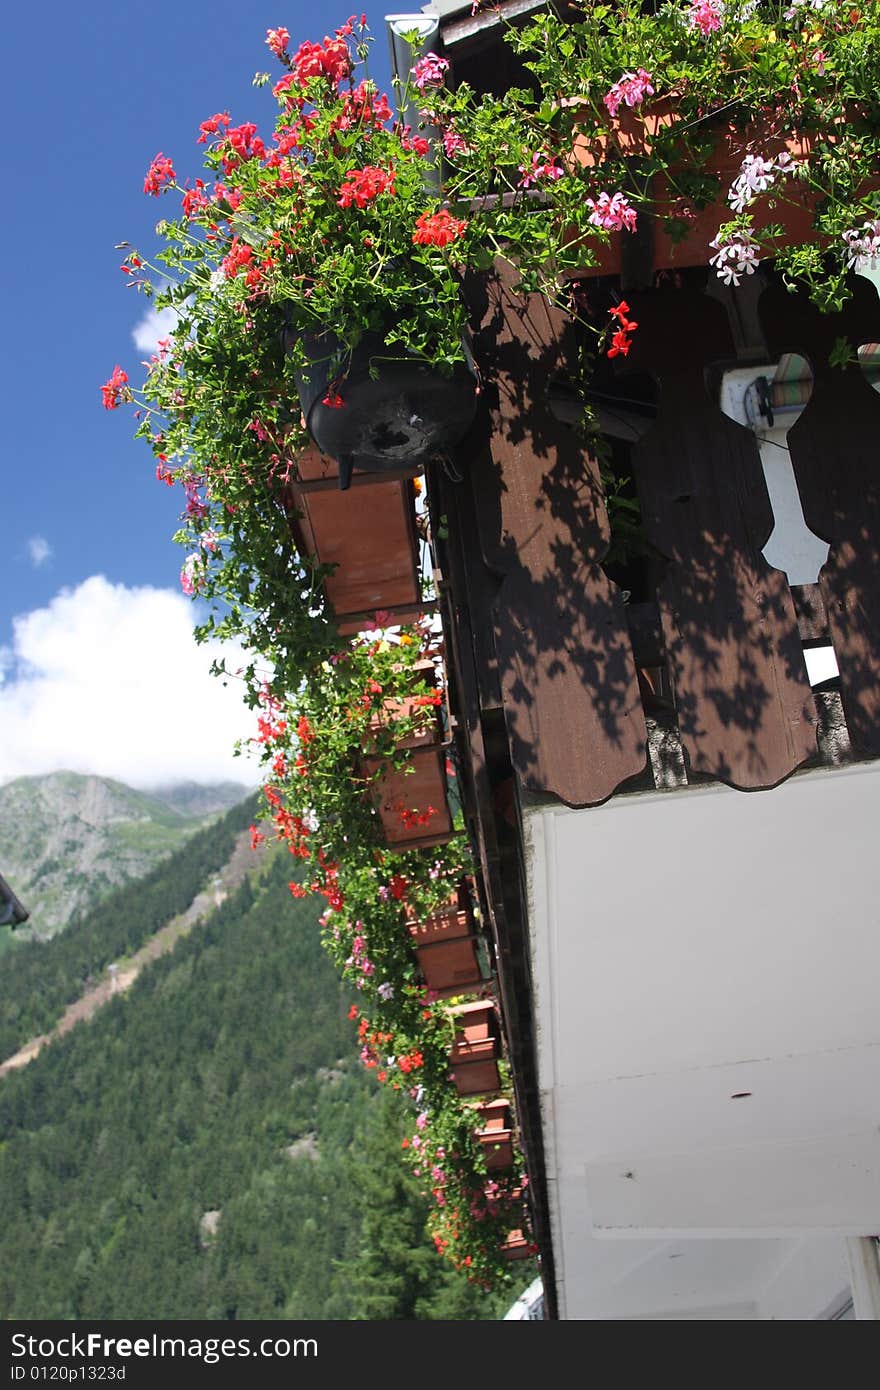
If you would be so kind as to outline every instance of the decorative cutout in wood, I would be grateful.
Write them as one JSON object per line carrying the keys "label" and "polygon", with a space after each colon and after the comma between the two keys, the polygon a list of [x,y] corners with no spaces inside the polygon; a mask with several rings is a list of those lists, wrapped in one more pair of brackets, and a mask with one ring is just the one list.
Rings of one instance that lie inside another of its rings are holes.
{"label": "decorative cutout in wood", "polygon": [[795,350],[809,359],[815,377],[811,398],[787,435],[789,448],[807,525],[831,545],[828,558],[818,577],[840,673],[841,697],[854,751],[866,756],[880,756],[880,448],[880,399],[855,363],[842,370],[829,365],[829,355],[837,339],[847,338],[854,349],[863,343],[880,340],[880,301],[874,287],[864,277],[853,277],[854,296],[841,313],[822,315],[804,295],[793,296],[778,287],[766,290],[759,305],[766,338],[774,355]]}
{"label": "decorative cutout in wood", "polygon": [[792,597],[785,575],[768,564],[761,553],[774,523],[756,442],[750,432],[726,417],[709,398],[704,383],[705,364],[734,356],[724,307],[696,291],[665,289],[628,296],[632,316],[638,323],[627,365],[652,371],[661,383],[658,419],[633,450],[633,462],[648,538],[671,561],[658,594],[683,746],[691,767],[741,789],[771,788],[816,752],[815,711],[805,667]]}
{"label": "decorative cutout in wood", "polygon": [[536,793],[551,793],[572,807],[598,804],[646,765],[646,731],[621,594],[600,567],[609,542],[608,522],[600,487],[598,464],[586,454],[574,433],[554,417],[546,400],[547,383],[559,366],[566,320],[538,294],[523,299],[512,292],[513,272],[500,262],[496,276],[471,287],[477,330],[477,355],[493,387],[489,447],[468,461],[484,559],[502,577],[495,612],[499,670],[512,762],[523,786]]}

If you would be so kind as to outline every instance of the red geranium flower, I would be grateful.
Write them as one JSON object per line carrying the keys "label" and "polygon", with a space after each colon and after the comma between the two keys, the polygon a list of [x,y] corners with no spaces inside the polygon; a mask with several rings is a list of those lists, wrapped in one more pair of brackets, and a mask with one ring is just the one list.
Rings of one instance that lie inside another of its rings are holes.
{"label": "red geranium flower", "polygon": [[144,193],[157,196],[165,185],[173,182],[176,176],[171,159],[159,152],[154,158],[147,172],[144,182]]}
{"label": "red geranium flower", "polygon": [[451,244],[464,233],[468,225],[466,221],[452,217],[448,210],[442,209],[434,213],[424,213],[417,220],[412,238],[413,244],[441,247]]}
{"label": "red geranium flower", "polygon": [[387,193],[392,196],[396,193],[395,182],[395,173],[393,169],[385,169],[379,166],[367,166],[362,169],[349,170],[340,189],[340,195],[336,202],[343,208],[350,207],[354,203],[360,208],[364,208],[382,194]]}
{"label": "red geranium flower", "polygon": [[108,381],[101,386],[104,408],[109,410],[117,408],[121,401],[131,399],[131,393],[127,390],[128,376],[118,364],[116,365]]}

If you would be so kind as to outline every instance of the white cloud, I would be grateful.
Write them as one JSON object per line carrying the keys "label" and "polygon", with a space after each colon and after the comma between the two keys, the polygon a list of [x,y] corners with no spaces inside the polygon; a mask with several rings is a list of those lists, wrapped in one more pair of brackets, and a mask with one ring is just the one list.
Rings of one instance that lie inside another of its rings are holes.
{"label": "white cloud", "polygon": [[193,639],[193,608],[187,599],[167,589],[128,588],[94,575],[72,590],[63,588],[47,606],[14,619],[12,649],[4,648],[0,686],[0,783],[17,776],[67,770],[109,776],[143,789],[179,780],[210,782],[227,779],[255,783],[259,776],[255,761],[232,755],[235,740],[255,733],[255,717],[243,704],[243,682],[230,678],[226,686],[209,672],[211,660],[223,656],[232,672],[244,665],[244,653],[234,644],[197,646]]}
{"label": "white cloud", "polygon": [[45,537],[38,535],[30,538],[27,543],[31,563],[37,569],[49,561],[53,553],[51,546]]}
{"label": "white cloud", "polygon": [[132,337],[135,347],[141,352],[152,355],[158,351],[159,340],[168,338],[178,323],[178,312],[169,306],[159,310],[151,307],[132,330]]}

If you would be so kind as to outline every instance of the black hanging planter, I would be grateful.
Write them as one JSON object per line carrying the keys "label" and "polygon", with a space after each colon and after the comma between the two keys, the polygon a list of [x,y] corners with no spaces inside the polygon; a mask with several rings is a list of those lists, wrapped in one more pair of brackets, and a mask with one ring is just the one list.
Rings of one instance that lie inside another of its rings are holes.
{"label": "black hanging planter", "polygon": [[[340,373],[338,338],[330,333],[300,335],[310,362],[295,373],[302,411],[310,433],[319,450],[339,463],[340,489],[349,488],[353,468],[374,473],[411,466],[414,472],[432,456],[450,449],[461,440],[474,420],[477,406],[477,373],[470,357],[447,375],[413,354],[395,357],[379,333],[365,333]],[[285,348],[290,350],[296,331],[288,326],[282,335]]]}

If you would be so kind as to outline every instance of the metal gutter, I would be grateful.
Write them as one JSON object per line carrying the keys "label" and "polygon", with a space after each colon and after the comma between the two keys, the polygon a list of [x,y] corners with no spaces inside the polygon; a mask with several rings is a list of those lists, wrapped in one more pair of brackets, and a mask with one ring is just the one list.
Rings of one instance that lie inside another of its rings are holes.
{"label": "metal gutter", "polygon": [[498,26],[505,21],[511,21],[521,16],[546,7],[546,0],[506,0],[506,2],[472,12],[469,6],[455,6],[459,17],[444,19],[442,34],[444,47],[449,49]]}
{"label": "metal gutter", "polygon": [[[439,16],[429,14],[404,13],[385,16],[394,86],[398,95],[398,109],[403,122],[415,131],[420,128],[420,107],[417,101],[411,100],[404,106],[399,105],[399,93],[406,84],[414,64],[429,53],[441,53]],[[424,179],[426,186],[436,193],[440,192],[441,174],[438,158],[439,133],[434,126],[422,125],[422,132],[432,147],[432,161],[426,164]],[[417,35],[417,43],[410,43],[406,36]]]}

